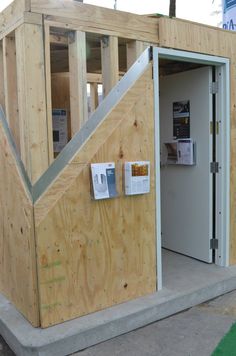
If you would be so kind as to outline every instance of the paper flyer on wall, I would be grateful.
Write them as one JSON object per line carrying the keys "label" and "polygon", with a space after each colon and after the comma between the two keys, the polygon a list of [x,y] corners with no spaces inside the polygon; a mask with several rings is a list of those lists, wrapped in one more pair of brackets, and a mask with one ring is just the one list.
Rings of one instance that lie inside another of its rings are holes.
{"label": "paper flyer on wall", "polygon": [[194,149],[193,140],[191,139],[181,139],[183,140],[178,140],[178,157],[177,164],[184,165],[193,165],[194,163],[194,156],[193,147]]}
{"label": "paper flyer on wall", "polygon": [[68,141],[67,117],[67,111],[63,109],[53,109],[52,111],[53,131],[53,145],[54,151],[55,153],[59,153],[64,148]]}
{"label": "paper flyer on wall", "polygon": [[116,184],[115,167],[115,163],[111,162],[107,163],[103,163],[91,164],[91,168],[92,182],[94,197],[95,200],[113,198],[117,196]]}
{"label": "paper flyer on wall", "polygon": [[185,138],[189,138],[190,136],[190,103],[189,99],[184,101],[173,102],[173,135],[175,139]]}
{"label": "paper flyer on wall", "polygon": [[150,192],[150,162],[148,161],[140,161],[136,162],[126,162],[125,165],[125,191],[126,195],[130,195],[145,194]]}

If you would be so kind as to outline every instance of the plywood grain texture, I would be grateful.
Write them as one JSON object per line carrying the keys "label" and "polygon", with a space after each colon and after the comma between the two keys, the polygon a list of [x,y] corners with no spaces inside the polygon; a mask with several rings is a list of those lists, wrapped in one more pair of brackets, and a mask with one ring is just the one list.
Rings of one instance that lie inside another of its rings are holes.
{"label": "plywood grain texture", "polygon": [[32,183],[35,183],[49,165],[48,127],[47,119],[45,70],[44,61],[43,27],[39,25],[25,24],[19,27],[16,31],[17,74],[18,101],[19,107],[20,144],[21,148],[21,156],[29,176]]}
{"label": "plywood grain texture", "polygon": [[15,160],[1,124],[0,122],[0,163],[1,167],[0,180],[0,272],[0,292],[4,294],[34,326],[39,326],[38,298],[36,266],[34,231],[33,205],[29,197],[17,168]]}
{"label": "plywood grain texture", "polygon": [[[156,288],[155,221],[154,147],[153,87],[151,73],[151,68],[146,72],[108,116],[65,169],[56,180],[42,200],[35,207],[40,301],[41,325],[45,327],[125,301],[154,292]],[[117,184],[119,195],[116,199],[101,201],[92,201],[90,194],[90,163],[115,161],[117,171]],[[151,160],[151,193],[146,195],[127,197],[123,195],[122,178],[123,162],[133,160]],[[49,204],[47,213],[41,210],[44,199],[45,204]],[[64,179],[63,187],[59,182]],[[53,201],[49,198],[53,193]]]}

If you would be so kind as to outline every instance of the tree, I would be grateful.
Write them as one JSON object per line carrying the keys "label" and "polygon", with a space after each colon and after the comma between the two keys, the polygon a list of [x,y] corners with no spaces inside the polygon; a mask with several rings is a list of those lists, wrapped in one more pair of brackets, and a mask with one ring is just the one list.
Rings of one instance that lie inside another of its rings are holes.
{"label": "tree", "polygon": [[176,17],[176,0],[170,0],[169,7],[169,16],[172,17]]}

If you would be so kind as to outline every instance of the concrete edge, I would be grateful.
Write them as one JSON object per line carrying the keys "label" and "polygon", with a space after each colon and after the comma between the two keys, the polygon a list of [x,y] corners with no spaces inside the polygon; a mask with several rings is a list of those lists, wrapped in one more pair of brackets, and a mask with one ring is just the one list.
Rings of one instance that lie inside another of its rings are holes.
{"label": "concrete edge", "polygon": [[[20,356],[32,356],[37,355],[44,356],[59,355],[67,355],[85,349],[94,345],[144,326],[162,319],[229,292],[236,289],[236,276],[193,290],[188,293],[174,294],[166,290],[109,308],[106,310],[88,315],[44,330],[33,328],[15,308],[6,300],[5,306],[0,304],[0,333],[15,353]],[[19,324],[23,327],[19,329]],[[15,324],[12,320],[16,320]]]}

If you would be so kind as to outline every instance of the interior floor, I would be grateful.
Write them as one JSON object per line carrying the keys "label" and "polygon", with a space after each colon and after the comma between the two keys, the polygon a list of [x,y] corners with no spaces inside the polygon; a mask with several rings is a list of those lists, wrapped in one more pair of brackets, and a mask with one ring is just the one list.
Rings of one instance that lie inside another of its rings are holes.
{"label": "interior floor", "polygon": [[187,294],[189,291],[205,287],[225,277],[226,270],[230,274],[231,267],[224,268],[218,266],[214,264],[209,264],[165,249],[162,249],[163,287],[163,289],[167,289],[177,293],[179,292],[183,293],[185,290]]}

